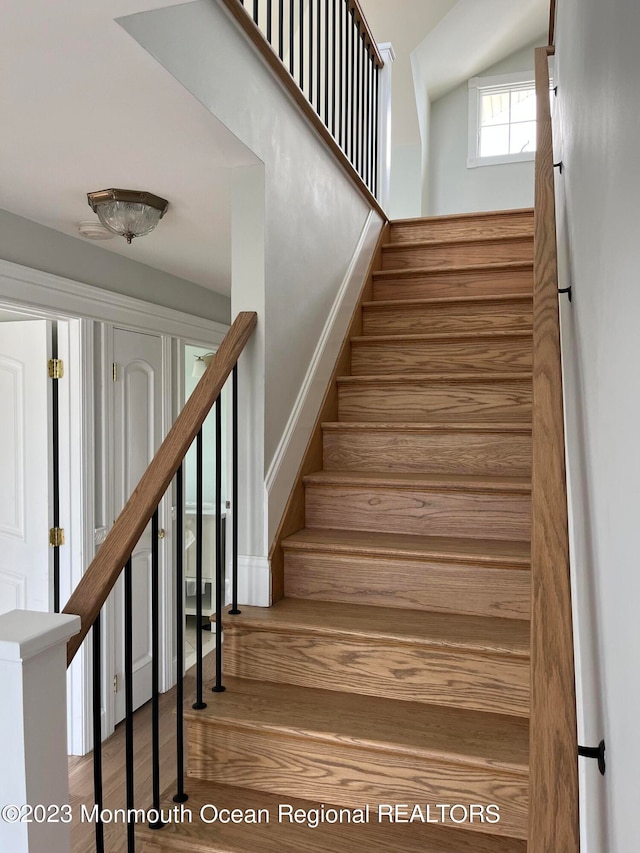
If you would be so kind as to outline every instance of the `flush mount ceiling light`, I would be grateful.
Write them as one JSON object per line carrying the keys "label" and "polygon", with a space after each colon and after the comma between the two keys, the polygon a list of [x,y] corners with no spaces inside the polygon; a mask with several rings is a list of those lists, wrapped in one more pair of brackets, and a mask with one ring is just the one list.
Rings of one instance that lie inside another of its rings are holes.
{"label": "flush mount ceiling light", "polygon": [[86,194],[89,205],[98,216],[103,225],[112,232],[124,237],[130,245],[133,238],[149,234],[155,228],[167,209],[168,201],[148,192],[113,188]]}

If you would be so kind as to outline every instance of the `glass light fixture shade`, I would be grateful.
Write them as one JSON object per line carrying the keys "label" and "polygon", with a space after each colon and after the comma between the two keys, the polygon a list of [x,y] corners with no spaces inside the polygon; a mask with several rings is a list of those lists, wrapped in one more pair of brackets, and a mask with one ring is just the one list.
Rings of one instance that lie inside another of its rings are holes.
{"label": "glass light fixture shade", "polygon": [[104,226],[112,232],[124,237],[129,244],[134,237],[138,237],[146,235],[153,231],[164,214],[168,206],[168,201],[150,193],[118,189],[109,189],[88,194],[88,202]]}

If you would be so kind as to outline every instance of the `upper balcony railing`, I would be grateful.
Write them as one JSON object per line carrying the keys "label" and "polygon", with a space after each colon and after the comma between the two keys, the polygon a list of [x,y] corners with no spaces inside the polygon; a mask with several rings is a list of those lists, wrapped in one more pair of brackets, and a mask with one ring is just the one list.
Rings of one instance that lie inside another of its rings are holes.
{"label": "upper balcony railing", "polygon": [[358,0],[224,0],[225,4],[250,34],[267,59],[277,59],[281,76],[292,90],[291,82],[315,113],[326,133],[325,138],[342,152],[371,195],[377,199],[380,183],[379,151],[380,95],[380,71],[384,64]]}

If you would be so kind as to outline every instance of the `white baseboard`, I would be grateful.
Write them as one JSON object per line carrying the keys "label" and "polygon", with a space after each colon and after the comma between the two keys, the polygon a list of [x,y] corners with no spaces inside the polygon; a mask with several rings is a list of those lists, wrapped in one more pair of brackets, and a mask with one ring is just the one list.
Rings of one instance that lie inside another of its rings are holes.
{"label": "white baseboard", "polygon": [[[270,563],[267,557],[248,556],[238,555],[238,603],[256,606],[269,606],[271,598],[271,584]],[[231,580],[229,576],[226,581],[226,601],[231,602]]]}
{"label": "white baseboard", "polygon": [[266,475],[265,484],[268,496],[269,542],[273,541],[276,532],[325,394],[326,388],[360,293],[382,226],[381,218],[372,210],[365,223],[348,269],[334,301],[286,426]]}

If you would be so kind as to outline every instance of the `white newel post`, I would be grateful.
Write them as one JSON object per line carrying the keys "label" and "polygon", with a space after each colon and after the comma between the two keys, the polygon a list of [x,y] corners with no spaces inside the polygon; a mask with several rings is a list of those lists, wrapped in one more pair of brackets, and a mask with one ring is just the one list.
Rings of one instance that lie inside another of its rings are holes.
{"label": "white newel post", "polygon": [[390,198],[391,146],[391,126],[392,116],[391,112],[392,98],[392,65],[395,59],[395,53],[391,43],[382,43],[377,45],[379,51],[384,62],[384,66],[380,71],[378,92],[379,104],[379,160],[378,201],[383,209],[387,210]]}
{"label": "white newel post", "polygon": [[[66,668],[66,644],[80,629],[80,616],[15,610],[0,616],[0,850],[9,853],[71,853],[70,827],[64,807],[69,805],[67,741]],[[21,809],[20,820],[12,806]]]}

